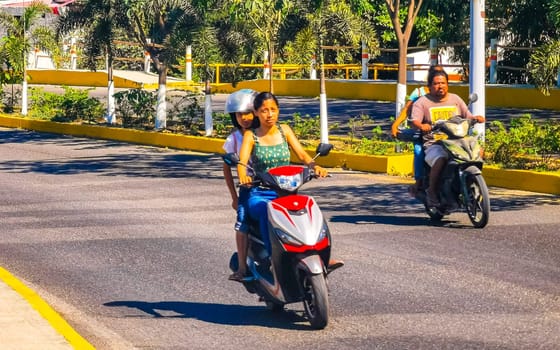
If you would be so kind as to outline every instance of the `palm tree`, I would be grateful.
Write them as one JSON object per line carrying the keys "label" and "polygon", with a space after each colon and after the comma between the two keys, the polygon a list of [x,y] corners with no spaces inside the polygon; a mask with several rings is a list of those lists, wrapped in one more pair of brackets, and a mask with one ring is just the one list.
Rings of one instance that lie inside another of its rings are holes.
{"label": "palm tree", "polygon": [[289,0],[233,0],[234,5],[231,9],[232,15],[238,19],[252,24],[255,34],[266,47],[266,59],[270,71],[269,78],[269,91],[273,93],[273,82],[272,71],[276,48],[279,37],[280,29],[295,7],[297,1]]}
{"label": "palm tree", "polygon": [[97,68],[98,57],[107,57],[108,88],[106,121],[110,124],[116,123],[115,116],[114,89],[113,74],[113,65],[115,48],[114,43],[115,39],[123,38],[124,34],[130,26],[127,16],[122,15],[128,11],[128,8],[124,6],[123,2],[118,0],[91,0],[87,1],[82,1],[71,7],[71,11],[66,11],[59,19],[57,26],[57,36],[66,35],[81,29],[84,41],[84,51],[86,58],[86,66],[94,72]]}
{"label": "palm tree", "polygon": [[[50,11],[49,7],[37,1],[24,9],[22,16],[16,17],[0,9],[0,24],[5,28],[8,35],[3,37],[0,42],[0,54],[1,64],[7,68],[2,70],[0,77],[0,85],[22,82],[22,114],[27,114],[27,85],[26,68],[28,55],[32,46],[36,46],[46,51],[50,51],[53,46],[52,33],[48,27],[36,25],[36,21],[46,13]],[[12,97],[7,109],[12,109],[14,102],[14,95],[12,92]]]}
{"label": "palm tree", "polygon": [[320,109],[321,131],[321,141],[328,144],[327,109],[326,92],[324,68],[324,57],[323,44],[326,42],[340,46],[355,47],[359,47],[362,42],[366,43],[372,49],[377,48],[377,42],[373,28],[363,19],[357,14],[353,12],[347,4],[343,2],[326,0],[318,3],[318,7],[307,15],[309,26],[298,32],[294,41],[294,45],[298,45],[296,51],[302,53],[307,53],[311,52],[319,57],[320,75]]}
{"label": "palm tree", "polygon": [[158,75],[158,87],[155,128],[159,130],[166,127],[166,86],[168,67],[177,62],[178,58],[183,56],[187,45],[193,42],[193,38],[197,35],[197,31],[203,24],[200,14],[205,11],[210,1],[160,0],[121,0],[129,9],[127,13],[131,26],[131,33],[134,37],[150,55]]}
{"label": "palm tree", "polygon": [[[531,56],[528,65],[528,71],[532,80],[537,88],[545,95],[550,95],[550,87],[553,86],[555,81],[558,83],[558,79],[560,79],[560,40],[556,39],[557,40],[551,40],[534,51]],[[552,21],[556,26],[558,31],[560,31],[560,0],[551,0],[549,14]]]}

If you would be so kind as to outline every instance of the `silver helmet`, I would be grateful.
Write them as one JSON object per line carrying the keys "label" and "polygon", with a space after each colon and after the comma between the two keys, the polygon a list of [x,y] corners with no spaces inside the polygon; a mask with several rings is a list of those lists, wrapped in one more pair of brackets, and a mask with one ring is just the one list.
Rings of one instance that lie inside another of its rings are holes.
{"label": "silver helmet", "polygon": [[245,113],[250,112],[254,110],[253,103],[254,99],[257,94],[257,92],[251,89],[241,89],[230,94],[227,99],[225,105],[225,113],[233,113],[240,112]]}

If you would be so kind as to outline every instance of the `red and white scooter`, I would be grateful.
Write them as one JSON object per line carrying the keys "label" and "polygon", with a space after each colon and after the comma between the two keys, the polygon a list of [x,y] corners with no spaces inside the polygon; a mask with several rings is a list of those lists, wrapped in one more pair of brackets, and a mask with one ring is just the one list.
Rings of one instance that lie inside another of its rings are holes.
{"label": "red and white scooter", "polygon": [[[252,223],[249,235],[249,245],[247,263],[251,276],[245,278],[242,282],[248,292],[257,294],[270,310],[281,311],[285,304],[303,301],[305,313],[312,327],[316,329],[321,329],[327,326],[329,317],[329,305],[327,284],[328,264],[330,258],[332,241],[328,226],[317,203],[311,196],[298,194],[299,187],[317,177],[309,167],[294,165],[275,167],[264,174],[255,174],[253,186],[260,186],[275,190],[280,196],[268,203],[269,230],[265,234],[269,234],[271,245],[271,256],[268,256],[259,232],[257,223]],[[319,144],[315,157],[328,155],[332,148],[331,144]],[[223,159],[230,165],[237,165],[240,159],[234,154],[228,154]],[[237,252],[230,259],[230,269],[237,272]]]}

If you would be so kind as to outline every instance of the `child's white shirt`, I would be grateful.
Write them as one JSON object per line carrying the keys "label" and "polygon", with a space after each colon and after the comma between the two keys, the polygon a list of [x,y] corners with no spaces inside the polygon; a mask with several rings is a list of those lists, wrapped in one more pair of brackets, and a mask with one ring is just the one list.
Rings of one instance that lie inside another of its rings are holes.
{"label": "child's white shirt", "polygon": [[234,131],[227,137],[223,147],[226,153],[235,153],[239,155],[240,153],[243,137],[240,130],[238,130],[238,129]]}

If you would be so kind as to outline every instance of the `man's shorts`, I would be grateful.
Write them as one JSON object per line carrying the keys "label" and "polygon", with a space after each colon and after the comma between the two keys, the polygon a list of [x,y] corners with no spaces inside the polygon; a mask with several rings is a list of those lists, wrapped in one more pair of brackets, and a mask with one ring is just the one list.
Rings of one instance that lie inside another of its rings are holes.
{"label": "man's shorts", "polygon": [[433,166],[438,159],[443,158],[448,159],[448,155],[447,151],[440,145],[438,144],[434,144],[430,146],[425,150],[425,161],[430,167],[434,167]]}

